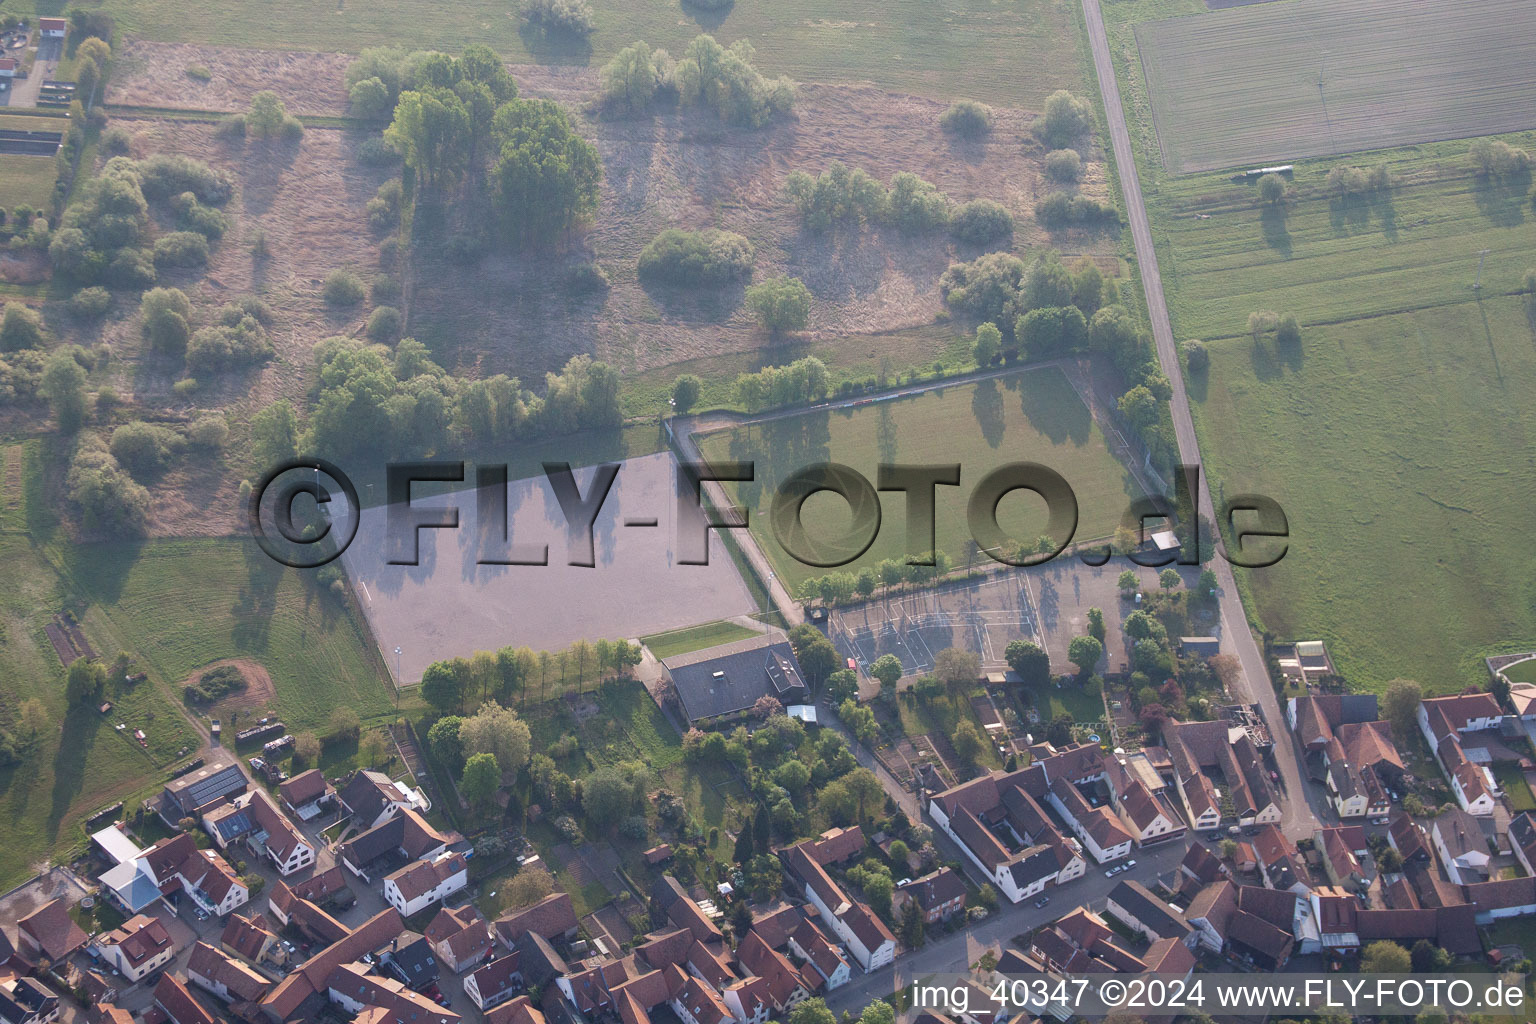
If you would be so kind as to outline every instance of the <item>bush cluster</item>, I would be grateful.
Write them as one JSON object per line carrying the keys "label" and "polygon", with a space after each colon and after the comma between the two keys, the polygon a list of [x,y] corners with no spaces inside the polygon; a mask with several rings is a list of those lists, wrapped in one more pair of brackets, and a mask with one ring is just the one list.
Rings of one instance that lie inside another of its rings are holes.
{"label": "bush cluster", "polygon": [[940,118],[940,129],[964,138],[979,138],[991,130],[991,111],[989,107],[974,100],[962,99],[953,103]]}
{"label": "bush cluster", "polygon": [[722,119],[734,124],[759,127],[787,113],[794,105],[796,84],[785,76],[769,80],[753,66],[755,51],[746,39],[739,39],[727,48],[708,35],[700,35],[691,41],[673,70],[673,76],[681,103],[710,107]]}
{"label": "bush cluster", "polygon": [[593,13],[586,0],[525,0],[521,13],[524,20],[530,25],[547,32],[561,32],[585,36],[596,28]]}
{"label": "bush cluster", "polygon": [[227,665],[211,669],[201,674],[197,681],[184,687],[184,697],[192,703],[208,705],[216,702],[231,694],[242,691],[247,687],[247,682],[239,670],[233,666]]}
{"label": "bush cluster", "polygon": [[1076,226],[1088,226],[1113,222],[1118,223],[1119,215],[1112,204],[1099,202],[1081,195],[1073,196],[1056,190],[1037,202],[1034,211],[1037,220],[1049,228]]}
{"label": "bush cluster", "polygon": [[642,251],[637,265],[642,279],[682,286],[716,286],[751,277],[754,250],[750,241],[736,233],[713,229],[693,231],[672,228],[661,231]]}

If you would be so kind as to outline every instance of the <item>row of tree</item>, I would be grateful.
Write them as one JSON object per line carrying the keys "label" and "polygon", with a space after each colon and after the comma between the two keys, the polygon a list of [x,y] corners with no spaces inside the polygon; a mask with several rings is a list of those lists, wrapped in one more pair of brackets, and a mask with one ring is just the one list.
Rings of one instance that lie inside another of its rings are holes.
{"label": "row of tree", "polygon": [[459,714],[467,707],[485,701],[510,702],[515,695],[525,696],[536,687],[541,701],[552,683],[561,691],[594,683],[607,677],[624,675],[640,661],[640,649],[626,640],[599,640],[591,642],[580,639],[562,651],[535,651],[526,647],[504,647],[495,652],[481,651],[468,658],[459,657],[431,663],[423,673],[420,690],[423,699],[441,714]]}
{"label": "row of tree", "polygon": [[648,111],[659,98],[674,97],[683,105],[705,107],[729,123],[756,128],[788,113],[795,101],[796,84],[787,77],[767,78],[754,68],[755,52],[748,40],[739,39],[726,48],[704,33],[691,40],[681,59],[674,61],[666,51],[639,41],[620,50],[602,69],[600,103],[610,114],[638,115]]}

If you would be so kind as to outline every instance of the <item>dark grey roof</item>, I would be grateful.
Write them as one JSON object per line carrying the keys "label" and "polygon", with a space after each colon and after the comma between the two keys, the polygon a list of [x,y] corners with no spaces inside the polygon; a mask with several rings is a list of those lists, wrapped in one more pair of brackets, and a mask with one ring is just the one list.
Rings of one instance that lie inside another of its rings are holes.
{"label": "dark grey roof", "polygon": [[1042,845],[1032,853],[1013,864],[1010,868],[1010,873],[1016,885],[1026,889],[1042,878],[1048,878],[1058,873],[1061,867],[1055,852],[1049,845]]}
{"label": "dark grey roof", "polygon": [[391,785],[389,778],[381,773],[367,770],[358,770],[348,781],[338,795],[341,801],[353,815],[358,816],[371,823],[390,802],[400,802],[387,793],[385,788]]}
{"label": "dark grey roof", "polygon": [[788,641],[765,643],[761,637],[714,649],[720,653],[712,657],[680,656],[665,663],[691,722],[731,714],[749,709],[761,696],[770,695],[783,701],[787,697],[798,699],[804,692],[803,676]]}
{"label": "dark grey roof", "polygon": [[1190,925],[1175,913],[1172,908],[1146,891],[1141,885],[1128,881],[1120,881],[1107,897],[1134,917],[1144,926],[1163,938],[1181,938],[1191,931]]}
{"label": "dark grey roof", "polygon": [[1376,694],[1351,694],[1340,696],[1340,724],[1356,724],[1380,720]]}
{"label": "dark grey roof", "polygon": [[435,981],[439,975],[439,968],[430,943],[423,936],[418,936],[413,940],[390,951],[389,958],[398,979],[413,989],[418,990]]}
{"label": "dark grey roof", "polygon": [[215,761],[166,784],[165,791],[180,808],[188,811],[205,805],[231,793],[244,789],[248,781],[237,763],[230,761]]}

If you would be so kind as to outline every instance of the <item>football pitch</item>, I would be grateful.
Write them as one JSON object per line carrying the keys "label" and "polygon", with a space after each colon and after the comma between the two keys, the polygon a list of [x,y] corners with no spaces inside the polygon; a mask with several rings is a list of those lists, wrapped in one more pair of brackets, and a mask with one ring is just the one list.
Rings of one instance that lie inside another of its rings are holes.
{"label": "football pitch", "polygon": [[1453,138],[1467,138],[1536,127],[1536,20],[1523,0],[1365,0],[1345,5],[1326,0],[1298,0],[1245,7],[1137,25],[1136,38],[1150,95],[1163,165],[1173,173],[1275,164],[1308,157],[1364,151]]}

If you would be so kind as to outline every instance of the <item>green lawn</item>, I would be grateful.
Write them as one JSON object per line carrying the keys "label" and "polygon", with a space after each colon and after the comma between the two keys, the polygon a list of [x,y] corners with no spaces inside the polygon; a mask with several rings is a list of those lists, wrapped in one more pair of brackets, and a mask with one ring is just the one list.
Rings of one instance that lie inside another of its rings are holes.
{"label": "green lawn", "polygon": [[[400,45],[457,52],[470,42],[484,43],[514,62],[541,61],[598,65],[627,43],[640,38],[678,55],[695,34],[709,30],[724,42],[750,37],[763,71],[809,80],[869,81],[903,91],[942,96],[962,94],[994,102],[1037,107],[1055,88],[1080,88],[1083,81],[1075,40],[1078,15],[1075,0],[1037,0],[1005,5],[988,0],[844,0],[835,3],[742,1],[722,12],[708,12],[676,0],[598,0],[592,4],[597,30],[586,41],[546,37],[521,29],[517,3],[506,0],[465,0],[445,6],[412,0],[343,3],[321,9],[298,0],[253,5],[232,0],[187,5],[168,0],[109,0],[98,7],[116,17],[120,33],[147,39],[281,49],[354,51],[372,45]],[[16,12],[59,13],[54,2],[23,3]]]}
{"label": "green lawn", "polygon": [[1515,764],[1503,762],[1493,766],[1494,775],[1499,785],[1505,792],[1511,807],[1516,813],[1523,811],[1536,811],[1536,800],[1523,774]]}
{"label": "green lawn", "polygon": [[745,639],[759,632],[730,621],[723,620],[640,638],[642,643],[648,647],[656,658],[663,659]]}
{"label": "green lawn", "polygon": [[[8,888],[28,876],[45,858],[61,859],[85,843],[80,821],[119,799],[133,803],[157,789],[166,766],[196,748],[197,737],[155,679],[129,687],[109,684],[107,698],[115,706],[104,716],[93,707],[68,710],[64,696],[64,670],[44,630],[58,612],[73,610],[94,650],[109,659],[133,639],[58,574],[23,534],[0,533],[0,560],[6,567],[6,585],[0,589],[0,722],[17,730],[16,712],[21,702],[34,697],[43,703],[52,721],[24,751],[22,764],[0,769],[0,816],[5,820],[5,841],[0,843],[0,888]],[[147,751],[132,736],[137,729],[146,733]]]}
{"label": "green lawn", "polygon": [[1243,574],[1252,612],[1278,637],[1325,638],[1339,670],[1356,686],[1376,690],[1398,675],[1418,679],[1430,692],[1451,693],[1484,680],[1483,655],[1529,649],[1536,628],[1536,553],[1520,540],[1528,530],[1527,511],[1536,500],[1536,475],[1530,471],[1536,419],[1528,399],[1536,380],[1536,343],[1517,298],[1493,295],[1485,300],[1306,329],[1299,356],[1283,360],[1245,338],[1214,343],[1208,387],[1193,390],[1195,414],[1211,476],[1228,493],[1251,489],[1273,496],[1286,510],[1293,531],[1288,555],[1273,568]]}
{"label": "green lawn", "polygon": [[22,204],[36,208],[46,205],[50,198],[56,178],[56,166],[54,157],[11,154],[0,154],[0,206],[9,211]]}
{"label": "green lawn", "polygon": [[177,685],[198,667],[223,658],[243,657],[259,661],[274,679],[276,709],[293,731],[323,726],[333,710],[345,704],[366,720],[391,714],[394,705],[386,674],[364,625],[331,595],[305,583],[298,570],[285,569],[262,554],[251,541],[239,539],[203,539],[60,547],[55,555],[84,599],[97,606],[160,678]]}
{"label": "green lawn", "polygon": [[1536,683],[1536,659],[1529,659],[1522,662],[1518,662],[1502,670],[1502,674],[1512,682],[1525,682]]}
{"label": "green lawn", "polygon": [[[1050,367],[849,409],[811,412],[749,424],[701,437],[700,449],[711,460],[743,459],[756,463],[756,480],[732,486],[739,501],[751,509],[751,529],[780,576],[794,586],[827,570],[804,565],[789,556],[772,536],[768,513],[778,482],[799,469],[827,460],[847,464],[874,482],[878,463],[961,463],[961,487],[937,487],[937,545],[961,566],[967,561],[966,501],[975,485],[991,470],[1005,463],[1028,460],[1044,463],[1063,475],[1076,493],[1080,516],[1075,540],[1085,541],[1109,536],[1135,490],[1134,483],[1106,446],[1105,439],[1070,382],[1058,368]],[[851,568],[905,555],[905,499],[899,492],[887,492],[881,496],[882,521],[876,541]],[[1037,538],[1045,528],[1044,503],[1021,492],[1003,498],[997,518],[1009,536]],[[820,494],[805,502],[804,519],[814,540],[842,536],[850,522],[846,503],[834,495]]]}

